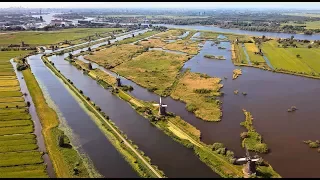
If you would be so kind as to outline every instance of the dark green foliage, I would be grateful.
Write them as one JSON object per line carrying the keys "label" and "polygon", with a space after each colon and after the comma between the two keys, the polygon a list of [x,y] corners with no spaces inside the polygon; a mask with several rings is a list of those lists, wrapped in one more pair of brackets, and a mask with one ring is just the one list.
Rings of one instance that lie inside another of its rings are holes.
{"label": "dark green foliage", "polygon": [[18,71],[22,71],[28,68],[28,65],[19,63],[16,65],[16,67]]}
{"label": "dark green foliage", "polygon": [[186,107],[187,111],[191,112],[195,112],[198,108],[193,104],[187,104]]}
{"label": "dark green foliage", "polygon": [[211,91],[213,90],[202,88],[201,89],[197,89],[193,90],[193,92],[201,94],[205,94],[213,92]]}
{"label": "dark green foliage", "polygon": [[220,148],[224,148],[224,145],[222,143],[216,142],[218,143],[214,143],[212,146],[213,150],[216,150]]}

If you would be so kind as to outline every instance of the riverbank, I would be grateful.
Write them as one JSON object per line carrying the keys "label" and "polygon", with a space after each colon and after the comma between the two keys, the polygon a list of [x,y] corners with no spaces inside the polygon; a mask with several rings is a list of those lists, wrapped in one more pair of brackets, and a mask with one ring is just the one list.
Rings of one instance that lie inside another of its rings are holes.
{"label": "riverbank", "polygon": [[100,113],[101,109],[88,99],[88,97],[85,97],[80,90],[76,89],[74,85],[61,74],[50,62],[47,58],[43,56],[42,58],[45,63],[57,76],[63,80],[76,95],[79,98],[83,101],[88,109],[95,114],[100,121],[101,122],[95,121],[100,129],[102,128],[103,131],[112,144],[117,145],[115,147],[125,158],[132,167],[138,172],[141,177],[163,177],[164,175],[163,171],[158,170],[157,166],[151,164],[150,160],[151,159],[144,155],[144,153],[138,149],[138,146],[133,144],[131,140],[127,139],[127,136],[120,131],[108,117],[107,115]]}
{"label": "riverbank", "polygon": [[262,153],[266,153],[268,152],[268,148],[267,144],[263,143],[262,142],[262,136],[258,133],[256,131],[254,127],[253,126],[253,118],[250,112],[247,111],[243,109],[243,110],[245,117],[245,121],[241,122],[240,125],[244,126],[247,130],[247,132],[243,132],[241,133],[242,143],[242,147],[247,148],[248,150],[257,152]]}

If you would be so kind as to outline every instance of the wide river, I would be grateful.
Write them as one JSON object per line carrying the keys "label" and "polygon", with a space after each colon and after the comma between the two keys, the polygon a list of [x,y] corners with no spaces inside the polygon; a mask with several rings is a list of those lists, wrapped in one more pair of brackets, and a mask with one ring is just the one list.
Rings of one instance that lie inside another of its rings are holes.
{"label": "wide river", "polygon": [[[68,53],[60,56],[53,56],[49,58],[61,72],[63,74],[74,83],[77,88],[82,90],[86,96],[89,96],[115,123],[146,155],[150,157],[152,162],[165,172],[166,176],[171,177],[210,177],[217,178],[219,176],[203,163],[199,159],[190,148],[188,149],[173,140],[168,136],[152,125],[148,120],[141,116],[126,102],[121,100],[102,87],[94,80],[90,78],[64,60]],[[47,90],[51,98],[55,103],[59,109],[77,138],[82,150],[86,153],[100,173],[106,177],[138,177],[135,173],[110,143],[91,119],[80,106],[74,98],[58,79],[49,70],[40,59],[41,55],[30,56],[28,62],[30,63],[32,71],[36,77]],[[131,37],[131,33],[117,38],[116,40],[120,40],[126,37]],[[94,48],[106,43],[102,43],[90,47]],[[79,53],[81,50],[78,50],[73,53]],[[135,36],[139,33],[135,31]],[[87,48],[83,48],[82,50],[87,50]]]}
{"label": "wide river", "polygon": [[[186,111],[184,103],[176,101],[169,97],[163,99],[164,103],[168,104],[168,110],[178,115],[199,129],[202,134],[202,140],[206,143],[211,144],[215,142],[221,142],[234,151],[237,156],[244,156],[244,151],[241,145],[240,133],[247,130],[240,126],[240,122],[244,121],[243,108],[251,112],[254,118],[254,125],[256,129],[263,137],[264,141],[270,149],[270,153],[266,155],[261,155],[284,177],[320,177],[320,172],[317,165],[320,160],[316,149],[311,149],[302,141],[310,139],[314,141],[320,138],[320,132],[318,129],[320,122],[316,117],[320,116],[320,112],[316,108],[320,106],[320,97],[317,95],[320,89],[320,81],[313,79],[271,72],[253,68],[241,67],[243,74],[237,80],[232,80],[232,71],[238,67],[234,66],[231,60],[230,42],[222,42],[219,46],[223,46],[227,49],[220,49],[216,46],[211,46],[212,42],[208,41],[204,45],[200,53],[184,64],[184,68],[191,68],[191,71],[196,72],[206,73],[211,76],[220,77],[224,86],[222,90],[225,94],[221,99],[223,103],[222,107],[223,111],[223,116],[221,122],[207,122],[195,117],[193,113]],[[122,83],[135,87],[131,94],[140,99],[158,101],[159,96],[150,92],[131,81],[121,77]],[[205,54],[222,55],[227,59],[223,61],[212,60],[203,57]],[[286,110],[292,106],[296,106],[299,110],[289,114]],[[93,63],[93,67],[97,67],[114,75],[115,74]],[[233,92],[237,88],[240,92],[237,96]],[[241,92],[247,92],[248,96],[243,96]],[[302,169],[298,164],[304,165]],[[229,78],[224,81],[224,77]],[[82,57],[78,58],[85,61]]]}
{"label": "wide river", "polygon": [[320,40],[320,34],[307,35],[301,34],[285,33],[265,32],[255,31],[251,31],[236,29],[226,29],[214,26],[191,25],[180,25],[160,24],[152,24],[155,26],[159,25],[164,26],[165,26],[168,28],[177,28],[186,29],[201,30],[212,31],[216,32],[227,33],[242,34],[256,36],[262,36],[264,35],[268,37],[285,38],[289,38],[293,35],[295,39],[318,40]]}

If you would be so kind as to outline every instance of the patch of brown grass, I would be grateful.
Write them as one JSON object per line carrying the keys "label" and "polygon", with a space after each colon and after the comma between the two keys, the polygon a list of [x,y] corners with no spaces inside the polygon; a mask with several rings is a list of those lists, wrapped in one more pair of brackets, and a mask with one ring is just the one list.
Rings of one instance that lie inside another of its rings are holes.
{"label": "patch of brown grass", "polygon": [[[219,103],[214,99],[221,94],[218,92],[223,85],[219,84],[221,80],[220,78],[210,77],[204,77],[200,74],[191,72],[188,71],[180,80],[177,86],[171,95],[175,99],[180,100],[186,103],[186,107],[190,106],[194,107],[193,110],[196,116],[206,121],[219,121],[222,114],[221,112]],[[210,90],[210,92],[204,93],[198,93],[194,91],[197,89],[203,89]]]}

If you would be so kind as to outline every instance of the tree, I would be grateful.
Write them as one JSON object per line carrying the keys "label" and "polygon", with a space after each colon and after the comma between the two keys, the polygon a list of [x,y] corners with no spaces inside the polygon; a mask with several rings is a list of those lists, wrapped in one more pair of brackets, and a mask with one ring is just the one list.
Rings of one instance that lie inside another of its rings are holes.
{"label": "tree", "polygon": [[31,104],[28,100],[27,102],[27,106],[30,107]]}
{"label": "tree", "polygon": [[262,37],[263,41],[265,39],[265,35],[263,35]]}
{"label": "tree", "polygon": [[89,46],[88,51],[91,52],[91,48]]}
{"label": "tree", "polygon": [[69,53],[69,57],[68,55],[69,59],[71,59],[73,58],[73,54],[71,53]]}
{"label": "tree", "polygon": [[293,40],[294,38],[293,34],[290,39]]}
{"label": "tree", "polygon": [[88,69],[91,70],[92,70],[92,64],[90,63],[88,63]]}
{"label": "tree", "polygon": [[59,135],[58,138],[58,143],[60,147],[63,147],[64,145],[64,135]]}
{"label": "tree", "polygon": [[297,54],[296,57],[299,58],[301,57],[300,54]]}
{"label": "tree", "polygon": [[308,45],[309,50],[311,47],[312,49],[312,45]]}
{"label": "tree", "polygon": [[133,35],[132,33],[132,37],[135,37],[134,33]]}

